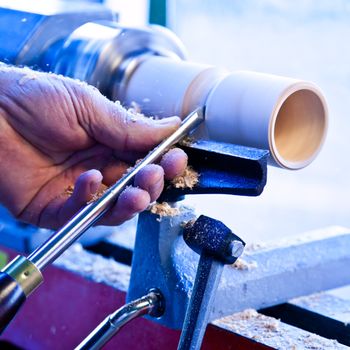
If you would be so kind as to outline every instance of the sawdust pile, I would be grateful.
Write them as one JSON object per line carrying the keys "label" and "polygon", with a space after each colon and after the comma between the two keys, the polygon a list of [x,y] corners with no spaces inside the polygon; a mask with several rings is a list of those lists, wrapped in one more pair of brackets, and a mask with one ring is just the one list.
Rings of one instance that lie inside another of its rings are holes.
{"label": "sawdust pile", "polygon": [[74,272],[86,278],[98,283],[104,283],[122,291],[127,291],[129,285],[130,275],[130,267],[120,263],[111,258],[106,258],[100,255],[89,252],[84,249],[81,244],[76,243],[64,252],[53,264],[72,272]]}
{"label": "sawdust pile", "polygon": [[189,166],[188,165],[183,174],[176,177],[171,181],[172,185],[176,188],[181,188],[181,189],[185,188],[189,188],[191,189],[196,186],[199,181],[199,174],[193,169]]}
{"label": "sawdust pile", "polygon": [[318,350],[338,349],[340,350],[348,348],[334,340],[326,339],[319,336],[286,324],[272,317],[266,316],[253,309],[246,309],[246,310],[215,320],[213,323],[218,326],[254,340],[258,342],[276,349],[301,350],[311,349]]}
{"label": "sawdust pile", "polygon": [[252,318],[259,317],[259,313],[254,309],[247,309],[239,313],[235,314],[230,317],[231,320],[249,320]]}
{"label": "sawdust pile", "polygon": [[163,202],[161,203],[155,203],[150,206],[150,212],[154,214],[161,216],[159,217],[164,217],[168,216],[172,217],[180,214],[180,209],[176,207],[171,207],[167,202]]}
{"label": "sawdust pile", "polygon": [[[280,321],[271,317],[268,317],[259,313],[254,309],[247,309],[243,311],[224,318],[220,319],[220,324],[225,322],[231,326],[235,328],[234,331],[239,333],[243,331],[246,327],[244,328],[243,324],[252,323],[258,321],[261,328],[262,328],[267,332],[277,332],[279,329]],[[256,337],[253,333],[250,338],[256,339]]]}
{"label": "sawdust pile", "polygon": [[258,266],[256,261],[248,262],[241,258],[238,258],[235,263],[234,262],[231,266],[235,269],[243,271],[248,271],[257,268]]}

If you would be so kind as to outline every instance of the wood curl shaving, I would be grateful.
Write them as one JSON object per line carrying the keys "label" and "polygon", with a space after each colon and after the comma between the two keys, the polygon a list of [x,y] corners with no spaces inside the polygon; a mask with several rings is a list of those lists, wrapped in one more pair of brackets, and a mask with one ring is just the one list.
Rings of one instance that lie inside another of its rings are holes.
{"label": "wood curl shaving", "polygon": [[183,189],[185,188],[189,188],[191,189],[197,185],[199,181],[199,175],[194,169],[189,166],[188,165],[182,175],[176,176],[171,182],[174,187]]}
{"label": "wood curl shaving", "polygon": [[234,269],[244,271],[248,271],[254,269],[258,268],[256,267],[258,266],[256,261],[248,262],[241,258],[239,258],[231,265]]}
{"label": "wood curl shaving", "polygon": [[[91,199],[85,204],[89,204],[94,202],[100,198],[106,191],[108,188],[108,187],[102,184],[100,188],[96,193],[91,196]],[[69,197],[73,194],[74,190],[74,185],[70,185],[64,190],[64,194],[68,196]]]}
{"label": "wood curl shaving", "polygon": [[160,203],[154,203],[149,209],[151,213],[158,215],[161,217],[165,217],[168,216],[172,217],[180,214],[180,209],[176,207],[171,207],[167,202],[164,202]]}
{"label": "wood curl shaving", "polygon": [[104,185],[102,185],[100,189],[94,194],[93,194],[91,198],[87,203],[88,204],[92,203],[96,201],[100,198],[101,198],[104,193],[106,192],[109,187],[108,187]]}
{"label": "wood curl shaving", "polygon": [[[258,320],[260,324],[265,331],[270,332],[278,332],[280,328],[280,321],[271,317],[268,317],[264,315],[259,313],[254,309],[247,309],[241,312],[236,313],[228,317],[219,320],[221,321],[225,320],[229,320],[230,324],[234,324],[237,328],[238,333],[240,333],[240,321],[244,321],[253,322]],[[254,335],[251,337],[256,340],[260,340],[258,336]]]}
{"label": "wood curl shaving", "polygon": [[186,146],[191,146],[195,141],[195,139],[189,136],[187,136],[183,138],[180,142],[181,145]]}
{"label": "wood curl shaving", "polygon": [[68,196],[69,197],[73,194],[74,190],[74,186],[73,185],[69,185],[64,191],[64,194]]}

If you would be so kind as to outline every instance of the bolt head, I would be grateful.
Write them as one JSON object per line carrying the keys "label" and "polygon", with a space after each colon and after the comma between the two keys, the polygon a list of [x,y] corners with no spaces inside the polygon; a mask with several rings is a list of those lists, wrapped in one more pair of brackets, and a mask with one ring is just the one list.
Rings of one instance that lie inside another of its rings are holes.
{"label": "bolt head", "polygon": [[244,250],[244,246],[243,242],[242,242],[238,240],[235,240],[230,243],[230,247],[229,247],[231,255],[236,258],[239,258],[242,254]]}

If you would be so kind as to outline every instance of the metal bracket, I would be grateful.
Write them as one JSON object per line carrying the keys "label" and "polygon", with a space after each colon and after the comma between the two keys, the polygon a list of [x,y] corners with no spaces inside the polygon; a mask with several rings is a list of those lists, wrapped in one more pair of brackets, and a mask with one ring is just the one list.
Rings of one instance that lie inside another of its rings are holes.
{"label": "metal bracket", "polygon": [[[198,263],[198,255],[189,248],[185,243],[182,236],[183,224],[197,217],[191,208],[180,207],[180,215],[160,218],[156,215],[146,211],[139,216],[132,266],[131,277],[127,300],[133,300],[143,295],[151,288],[158,288],[164,296],[166,305],[164,316],[155,321],[172,328],[181,329],[188,302],[190,298]],[[253,196],[257,196],[263,191],[266,181],[268,151],[227,144],[208,141],[197,141],[188,146],[183,146],[189,157],[189,163],[200,174],[199,183],[194,189],[181,189],[167,188],[162,198],[171,201],[180,200],[185,194],[220,193]]]}

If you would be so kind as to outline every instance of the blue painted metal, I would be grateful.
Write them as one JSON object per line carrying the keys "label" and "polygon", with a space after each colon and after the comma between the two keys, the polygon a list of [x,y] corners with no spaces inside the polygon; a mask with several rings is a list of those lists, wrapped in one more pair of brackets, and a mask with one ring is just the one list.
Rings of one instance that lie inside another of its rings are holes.
{"label": "blue painted metal", "polygon": [[286,302],[293,298],[350,284],[349,268],[350,264],[350,230],[339,230],[339,228],[325,230],[321,230],[309,235],[304,234],[281,242],[252,251],[247,248],[242,258],[252,268],[238,269],[231,266],[225,266],[217,293],[211,319],[215,319],[230,314],[250,308],[259,309]]}
{"label": "blue painted metal", "polygon": [[208,322],[215,297],[215,295],[221,276],[224,266],[222,262],[216,261],[205,253],[202,253],[199,260],[197,273],[195,282],[183,324],[183,327],[178,347],[178,350],[199,350],[201,345]]}
{"label": "blue painted metal", "polygon": [[241,239],[232,233],[230,229],[221,222],[217,220],[202,215],[193,223],[191,222],[185,226],[183,234],[186,244],[200,255],[195,282],[184,320],[183,327],[178,347],[179,350],[199,350],[201,345],[211,312],[216,292],[222,273],[224,264],[229,264],[234,263],[237,259],[239,255],[233,255],[231,244],[234,241],[238,241],[243,245],[245,244]]}
{"label": "blue painted metal", "polygon": [[[198,264],[198,255],[186,245],[182,236],[184,223],[197,217],[191,209],[182,207],[180,215],[160,218],[156,215],[146,212],[142,213],[139,218],[133,257],[131,277],[127,300],[130,301],[142,296],[151,288],[158,288],[164,296],[166,301],[166,309],[164,315],[155,321],[172,328],[181,329],[193,286]],[[199,184],[192,189],[175,189],[171,187],[167,187],[162,199],[177,200],[186,194],[219,193],[246,195],[260,195],[266,183],[267,163],[267,151],[208,141],[197,141],[189,146],[183,146],[189,156],[189,163],[200,173]]]}
{"label": "blue painted metal", "polygon": [[[200,255],[204,253],[209,257],[210,257],[225,264],[230,264],[234,263],[243,251],[245,243],[237,236],[225,225],[222,222],[203,215],[202,215],[194,222],[190,222],[184,226],[183,236],[186,243],[190,248]],[[242,248],[240,251],[239,255],[233,254],[231,246],[232,242],[239,243]]]}
{"label": "blue painted metal", "polygon": [[[321,230],[309,235],[303,235],[251,251],[247,248],[242,258],[244,262],[243,268],[225,267],[217,291],[210,318],[212,320],[250,308],[259,309],[286,302],[293,298],[350,284],[350,277],[348,266],[350,266],[350,232],[344,229],[334,228],[333,229]],[[148,212],[142,214],[138,228],[128,298],[137,297],[152,286],[158,287],[166,298],[166,310],[164,316],[155,321],[169,327],[181,329],[185,313],[194,283],[199,257],[187,246],[182,237],[181,223],[190,218],[189,212],[185,210],[179,217],[163,218],[161,222],[157,221],[158,217]]]}
{"label": "blue painted metal", "polygon": [[[165,300],[165,311],[164,315],[155,321],[172,328],[181,329],[188,302],[194,282],[198,259],[198,255],[189,248],[185,243],[182,236],[182,223],[195,218],[195,214],[190,210],[184,209],[183,214],[172,217],[163,217],[160,222],[158,216],[147,211],[140,214],[137,229],[137,235],[135,243],[130,284],[128,289],[127,300],[128,302],[138,298],[145,294],[150,288],[158,288],[162,293]],[[176,255],[186,252],[186,260],[177,262]]]}
{"label": "blue painted metal", "polygon": [[211,141],[207,140],[199,140],[187,145],[182,144],[181,146],[187,154],[189,159],[189,163],[200,175],[198,184],[193,188],[178,189],[169,185],[163,193],[160,201],[163,200],[173,202],[178,201],[183,195],[190,194],[225,194],[251,196],[257,196],[261,194],[266,183],[267,173],[267,160],[269,153],[267,150],[256,149],[237,145]]}
{"label": "blue painted metal", "polygon": [[22,1],[0,0],[0,31],[1,35],[0,56],[0,61],[10,64],[17,64],[26,65],[48,71],[51,69],[46,56],[52,54],[50,48],[58,49],[57,44],[61,42],[75,29],[81,25],[90,21],[107,20],[114,20],[116,17],[114,13],[101,4],[93,3],[82,3],[72,1],[52,0],[47,4],[40,1],[28,2]]}

